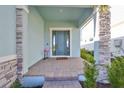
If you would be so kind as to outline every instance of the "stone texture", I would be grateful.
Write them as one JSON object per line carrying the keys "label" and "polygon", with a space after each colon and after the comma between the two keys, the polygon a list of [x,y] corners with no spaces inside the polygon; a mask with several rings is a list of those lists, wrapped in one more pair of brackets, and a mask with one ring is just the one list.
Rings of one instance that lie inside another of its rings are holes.
{"label": "stone texture", "polygon": [[17,76],[16,74],[17,70],[16,67],[17,69],[17,64],[16,59],[12,59],[14,60],[9,60],[6,62],[4,62],[0,63],[0,85],[1,89],[3,87],[10,87],[12,83],[16,80]]}
{"label": "stone texture", "polygon": [[23,62],[23,52],[22,54],[23,50],[22,46],[23,42],[23,39],[22,41],[23,35],[23,10],[24,9],[16,8],[16,47],[17,61],[17,71],[18,79],[21,79],[23,73],[22,72],[23,66],[22,68]]}
{"label": "stone texture", "polygon": [[98,73],[99,73],[97,79],[98,82],[103,83],[107,83],[108,81],[108,77],[106,65],[109,65],[110,63],[111,56],[110,53],[110,40],[111,36],[110,27],[111,29],[110,23],[111,25],[110,20],[111,16],[110,15],[109,6],[107,11],[99,11],[99,39],[100,37],[99,46],[99,61],[97,65]]}

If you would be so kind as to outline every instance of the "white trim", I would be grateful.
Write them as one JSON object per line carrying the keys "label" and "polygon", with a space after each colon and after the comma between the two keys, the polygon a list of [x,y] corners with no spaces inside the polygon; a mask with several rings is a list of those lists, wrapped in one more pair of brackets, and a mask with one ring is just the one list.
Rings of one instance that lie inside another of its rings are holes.
{"label": "white trim", "polygon": [[92,21],[93,17],[94,17],[98,10],[99,9],[95,8],[94,9],[91,15],[81,24],[79,28],[82,29],[91,21]]}
{"label": "white trim", "polygon": [[[69,28],[64,27],[66,28],[62,27],[64,28],[59,27],[55,28],[57,27],[53,28],[55,27],[50,27],[50,57],[71,57],[72,55],[72,28],[68,27]],[[62,31],[60,30],[66,31],[70,31],[70,56],[60,55],[62,56],[53,56],[52,53],[52,34],[53,30]]]}
{"label": "white trim", "polygon": [[0,63],[12,60],[16,59],[16,55],[10,55],[8,56],[0,57]]}

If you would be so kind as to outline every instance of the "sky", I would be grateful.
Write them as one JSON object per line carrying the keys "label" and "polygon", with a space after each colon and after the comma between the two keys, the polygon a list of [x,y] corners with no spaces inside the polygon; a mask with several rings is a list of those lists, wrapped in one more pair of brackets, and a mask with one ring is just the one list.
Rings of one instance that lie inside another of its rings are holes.
{"label": "sky", "polygon": [[122,36],[124,36],[124,6],[112,6],[111,9],[111,37],[114,38]]}

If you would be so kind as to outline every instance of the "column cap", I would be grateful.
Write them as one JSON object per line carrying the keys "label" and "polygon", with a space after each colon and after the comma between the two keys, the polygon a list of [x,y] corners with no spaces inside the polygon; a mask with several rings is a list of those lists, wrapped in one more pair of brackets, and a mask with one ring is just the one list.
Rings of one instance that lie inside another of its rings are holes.
{"label": "column cap", "polygon": [[22,9],[26,12],[29,13],[29,10],[27,5],[16,5],[17,10],[18,9]]}

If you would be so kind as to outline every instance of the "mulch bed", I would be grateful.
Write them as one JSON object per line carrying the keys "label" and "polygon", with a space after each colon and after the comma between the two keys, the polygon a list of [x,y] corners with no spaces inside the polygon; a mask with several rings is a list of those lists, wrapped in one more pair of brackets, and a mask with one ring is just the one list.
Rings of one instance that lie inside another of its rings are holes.
{"label": "mulch bed", "polygon": [[97,88],[112,88],[110,84],[106,84],[97,82]]}
{"label": "mulch bed", "polygon": [[[106,84],[97,82],[97,87],[95,88],[112,88],[110,84]],[[80,81],[80,83],[83,89],[84,88],[85,88],[82,81],[81,83]]]}

